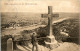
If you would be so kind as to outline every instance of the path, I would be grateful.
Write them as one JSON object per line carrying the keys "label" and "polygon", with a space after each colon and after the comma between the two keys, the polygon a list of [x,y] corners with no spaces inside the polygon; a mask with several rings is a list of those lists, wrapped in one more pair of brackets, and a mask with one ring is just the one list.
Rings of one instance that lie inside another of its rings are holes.
{"label": "path", "polygon": [[45,27],[47,25],[32,25],[30,26],[20,27],[16,27],[16,29],[8,28],[4,30],[3,29],[1,35],[2,33],[2,35],[6,33],[6,35],[10,34],[17,35],[15,34],[20,34],[21,31],[26,30],[30,30],[35,29],[41,27]]}
{"label": "path", "polygon": [[[80,45],[79,45],[72,43],[64,42],[66,43],[60,43],[60,46],[59,47],[52,50],[53,51],[79,51],[80,49]],[[17,46],[20,50],[19,51],[21,50],[22,51],[31,51],[33,50],[27,47],[28,46],[23,46],[17,45]],[[43,46],[39,45],[38,44],[39,50],[40,51],[49,51],[49,49]],[[29,46],[32,47],[31,43]],[[15,50],[17,51],[19,50]]]}

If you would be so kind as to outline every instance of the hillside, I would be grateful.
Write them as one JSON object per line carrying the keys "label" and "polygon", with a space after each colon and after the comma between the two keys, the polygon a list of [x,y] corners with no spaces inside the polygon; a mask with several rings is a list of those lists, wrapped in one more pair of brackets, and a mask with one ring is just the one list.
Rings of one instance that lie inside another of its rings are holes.
{"label": "hillside", "polygon": [[[1,19],[2,24],[9,23],[10,22],[14,22],[14,21],[18,23],[21,22],[25,22],[30,21],[28,22],[32,21],[34,21],[38,22],[36,21],[40,22],[42,20],[41,15],[41,14],[45,14],[43,13],[29,13],[23,12],[25,13],[21,12],[3,12],[1,13],[1,17],[2,21]],[[75,18],[79,17],[79,13],[57,13],[59,14],[59,18],[74,17],[77,17]],[[55,14],[55,13],[54,12],[54,14]],[[35,20],[35,18],[36,18],[36,19]]]}

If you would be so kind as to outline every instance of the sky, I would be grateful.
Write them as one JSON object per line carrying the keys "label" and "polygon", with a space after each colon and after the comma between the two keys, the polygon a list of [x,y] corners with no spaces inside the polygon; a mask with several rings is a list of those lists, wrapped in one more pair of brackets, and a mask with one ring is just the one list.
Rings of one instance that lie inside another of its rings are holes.
{"label": "sky", "polygon": [[2,13],[3,12],[27,12],[40,13],[47,13],[48,11],[48,6],[52,6],[53,8],[53,12],[66,12],[73,13],[77,12],[78,14],[79,10],[79,0],[1,0],[1,5],[0,3],[1,7],[0,9]]}

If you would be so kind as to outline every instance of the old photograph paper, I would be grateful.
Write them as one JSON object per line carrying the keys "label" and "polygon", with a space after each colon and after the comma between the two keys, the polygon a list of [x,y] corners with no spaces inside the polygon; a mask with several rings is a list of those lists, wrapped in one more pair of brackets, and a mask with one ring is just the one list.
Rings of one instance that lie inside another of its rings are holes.
{"label": "old photograph paper", "polygon": [[0,5],[1,5],[0,9],[1,13],[1,51],[78,51],[80,50],[79,31],[79,12],[80,14],[79,5],[79,0],[0,0]]}

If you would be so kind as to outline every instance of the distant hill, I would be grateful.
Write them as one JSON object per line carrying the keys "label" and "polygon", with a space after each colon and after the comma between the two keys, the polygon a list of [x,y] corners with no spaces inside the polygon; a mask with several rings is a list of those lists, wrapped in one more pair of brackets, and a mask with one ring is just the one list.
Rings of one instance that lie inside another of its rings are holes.
{"label": "distant hill", "polygon": [[[44,13],[33,13],[21,12],[3,12],[2,11],[1,16],[2,22],[1,20],[2,24],[3,24],[11,22],[15,22],[14,21],[18,23],[18,22],[22,21],[21,22],[31,21],[35,21],[33,20],[38,21],[42,20],[41,15],[42,14],[46,14]],[[59,15],[60,20],[61,19],[65,17],[65,18],[68,17],[74,17],[72,18],[76,17],[74,18],[79,18],[79,13],[58,13]],[[45,21],[46,21],[46,20],[45,19]]]}

